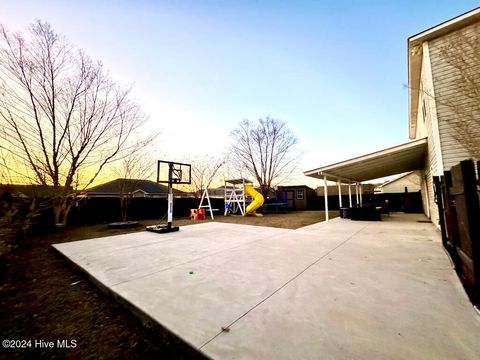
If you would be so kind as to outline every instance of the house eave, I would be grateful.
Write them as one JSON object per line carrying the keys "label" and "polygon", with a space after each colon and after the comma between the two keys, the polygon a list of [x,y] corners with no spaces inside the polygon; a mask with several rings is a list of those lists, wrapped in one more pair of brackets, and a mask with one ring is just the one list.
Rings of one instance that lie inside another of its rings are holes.
{"label": "house eave", "polygon": [[420,87],[420,80],[423,54],[422,47],[423,43],[445,35],[452,32],[474,23],[480,21],[480,8],[477,8],[419,33],[408,38],[407,44],[408,48],[408,77],[409,99],[409,135],[410,139],[414,139],[416,135],[418,104],[418,98]]}

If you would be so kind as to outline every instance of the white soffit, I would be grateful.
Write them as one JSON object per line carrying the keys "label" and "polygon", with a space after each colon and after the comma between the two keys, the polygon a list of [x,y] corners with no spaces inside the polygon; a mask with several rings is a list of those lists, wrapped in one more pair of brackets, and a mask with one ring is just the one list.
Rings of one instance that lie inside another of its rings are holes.
{"label": "white soffit", "polygon": [[406,172],[423,169],[427,148],[427,139],[423,138],[418,140],[413,141],[344,161],[304,172],[304,175],[316,178],[322,179],[326,176],[327,180],[347,182],[361,182]]}

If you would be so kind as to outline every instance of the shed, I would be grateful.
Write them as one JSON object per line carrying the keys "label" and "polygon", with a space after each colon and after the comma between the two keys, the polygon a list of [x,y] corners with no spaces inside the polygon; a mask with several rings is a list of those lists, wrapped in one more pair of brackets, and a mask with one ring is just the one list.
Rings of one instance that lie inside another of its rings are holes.
{"label": "shed", "polygon": [[278,194],[285,194],[288,205],[287,204],[287,209],[292,210],[307,210],[311,208],[315,199],[316,195],[315,190],[305,185],[290,185],[288,186],[278,186],[277,191]]}

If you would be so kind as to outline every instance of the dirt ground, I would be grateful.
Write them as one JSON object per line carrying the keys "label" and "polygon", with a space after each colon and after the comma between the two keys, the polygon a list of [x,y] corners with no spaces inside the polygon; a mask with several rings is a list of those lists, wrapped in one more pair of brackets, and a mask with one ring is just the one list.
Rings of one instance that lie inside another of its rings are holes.
{"label": "dirt ground", "polygon": [[[164,358],[180,359],[203,358],[200,354],[169,332],[150,329],[144,326],[138,319],[107,296],[88,280],[86,276],[75,269],[50,246],[51,244],[112,235],[128,232],[143,231],[145,225],[157,224],[159,221],[145,221],[137,228],[126,230],[109,230],[106,224],[69,228],[45,236],[34,236],[12,250],[5,267],[0,273],[0,328],[3,340],[20,340],[15,343],[9,341],[9,345],[16,345],[19,349],[9,349],[0,351],[0,358],[11,359],[38,358],[53,359],[82,359],[91,358],[114,359],[120,358],[135,359]],[[300,227],[324,220],[324,213],[319,211],[307,211],[282,214],[270,214],[263,217],[217,216],[215,221],[296,229]],[[199,223],[188,219],[176,219],[173,224],[183,226]],[[330,217],[338,216],[338,212],[331,212]]]}

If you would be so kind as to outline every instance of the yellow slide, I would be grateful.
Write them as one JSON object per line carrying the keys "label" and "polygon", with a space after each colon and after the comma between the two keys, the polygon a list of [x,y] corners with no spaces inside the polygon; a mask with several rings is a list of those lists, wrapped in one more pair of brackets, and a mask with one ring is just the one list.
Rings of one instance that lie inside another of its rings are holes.
{"label": "yellow slide", "polygon": [[258,214],[254,211],[264,204],[264,198],[262,194],[255,190],[253,186],[249,185],[245,185],[245,191],[248,195],[252,197],[253,199],[252,203],[250,203],[246,209],[246,214],[256,216],[263,216],[262,214]]}

